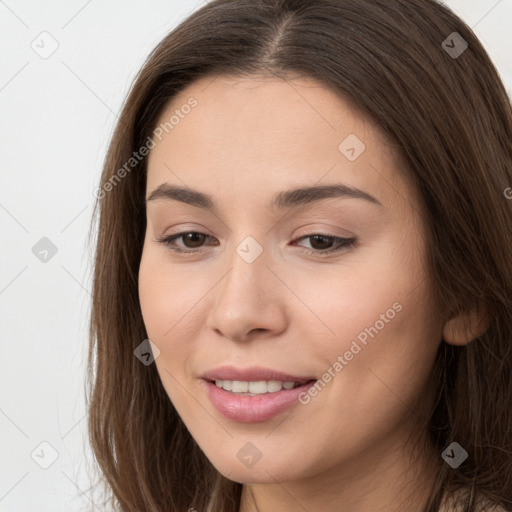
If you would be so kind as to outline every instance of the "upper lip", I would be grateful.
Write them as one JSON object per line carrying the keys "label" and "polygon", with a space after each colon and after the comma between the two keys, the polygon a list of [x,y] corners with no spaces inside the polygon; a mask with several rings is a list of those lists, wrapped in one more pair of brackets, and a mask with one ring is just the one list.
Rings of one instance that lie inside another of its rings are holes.
{"label": "upper lip", "polygon": [[200,377],[206,380],[212,381],[219,380],[226,380],[249,381],[253,382],[258,381],[268,381],[272,380],[284,382],[294,382],[303,384],[311,380],[317,380],[311,376],[305,376],[295,375],[268,368],[259,367],[255,366],[243,368],[232,366],[221,366],[206,372]]}

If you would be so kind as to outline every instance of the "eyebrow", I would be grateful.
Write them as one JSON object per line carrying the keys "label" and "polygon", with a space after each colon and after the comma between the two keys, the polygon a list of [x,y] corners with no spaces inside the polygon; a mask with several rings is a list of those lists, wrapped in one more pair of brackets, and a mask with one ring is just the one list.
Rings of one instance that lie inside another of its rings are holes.
{"label": "eyebrow", "polygon": [[[298,188],[277,193],[271,201],[269,206],[272,210],[276,209],[281,210],[309,204],[327,198],[353,198],[362,199],[377,205],[383,206],[381,202],[371,195],[357,188],[342,184],[332,184],[330,185],[315,186]],[[171,185],[164,183],[153,190],[145,202],[161,199],[174,200],[179,201],[197,207],[216,212],[215,204],[211,196],[190,188]]]}

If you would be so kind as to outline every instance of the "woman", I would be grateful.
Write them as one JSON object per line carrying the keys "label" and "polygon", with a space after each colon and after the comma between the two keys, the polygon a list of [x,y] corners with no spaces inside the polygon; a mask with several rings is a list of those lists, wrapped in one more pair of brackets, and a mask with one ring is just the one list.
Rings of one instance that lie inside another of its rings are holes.
{"label": "woman", "polygon": [[111,142],[97,194],[99,217],[90,346],[90,439],[112,503],[124,511],[395,511],[510,510],[512,503],[512,349],[512,201],[512,110],[508,96],[490,59],[471,30],[447,8],[432,0],[213,0],[194,13],[157,45],[135,80]]}

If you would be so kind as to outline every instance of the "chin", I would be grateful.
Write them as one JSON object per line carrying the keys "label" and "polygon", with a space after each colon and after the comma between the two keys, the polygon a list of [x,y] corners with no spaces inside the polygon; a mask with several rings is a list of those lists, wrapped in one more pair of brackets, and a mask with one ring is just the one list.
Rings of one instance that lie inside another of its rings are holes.
{"label": "chin", "polygon": [[223,476],[232,481],[244,484],[274,484],[277,482],[282,482],[300,479],[306,475],[299,474],[300,469],[296,467],[290,468],[289,461],[263,461],[263,458],[251,467],[243,467],[243,463],[239,462],[235,457],[235,462],[231,459],[215,460],[209,459],[214,466]]}
{"label": "chin", "polygon": [[251,468],[244,470],[237,468],[236,469],[232,468],[228,471],[219,471],[223,476],[232,481],[243,484],[274,484],[277,482],[275,481],[282,482],[292,479],[286,475],[274,474],[271,470],[267,471],[261,468],[258,470]]}

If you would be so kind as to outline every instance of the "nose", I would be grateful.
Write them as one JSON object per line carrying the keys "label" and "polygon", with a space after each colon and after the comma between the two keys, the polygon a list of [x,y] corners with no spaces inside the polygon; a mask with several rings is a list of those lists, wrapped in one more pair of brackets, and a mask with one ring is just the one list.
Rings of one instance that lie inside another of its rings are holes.
{"label": "nose", "polygon": [[269,267],[269,259],[264,251],[253,261],[246,259],[234,250],[227,264],[229,268],[216,286],[212,289],[210,297],[212,301],[206,323],[206,327],[220,335],[235,341],[248,341],[256,337],[275,337],[286,329],[287,321],[284,300],[286,300],[286,287],[275,277],[275,273]]}

